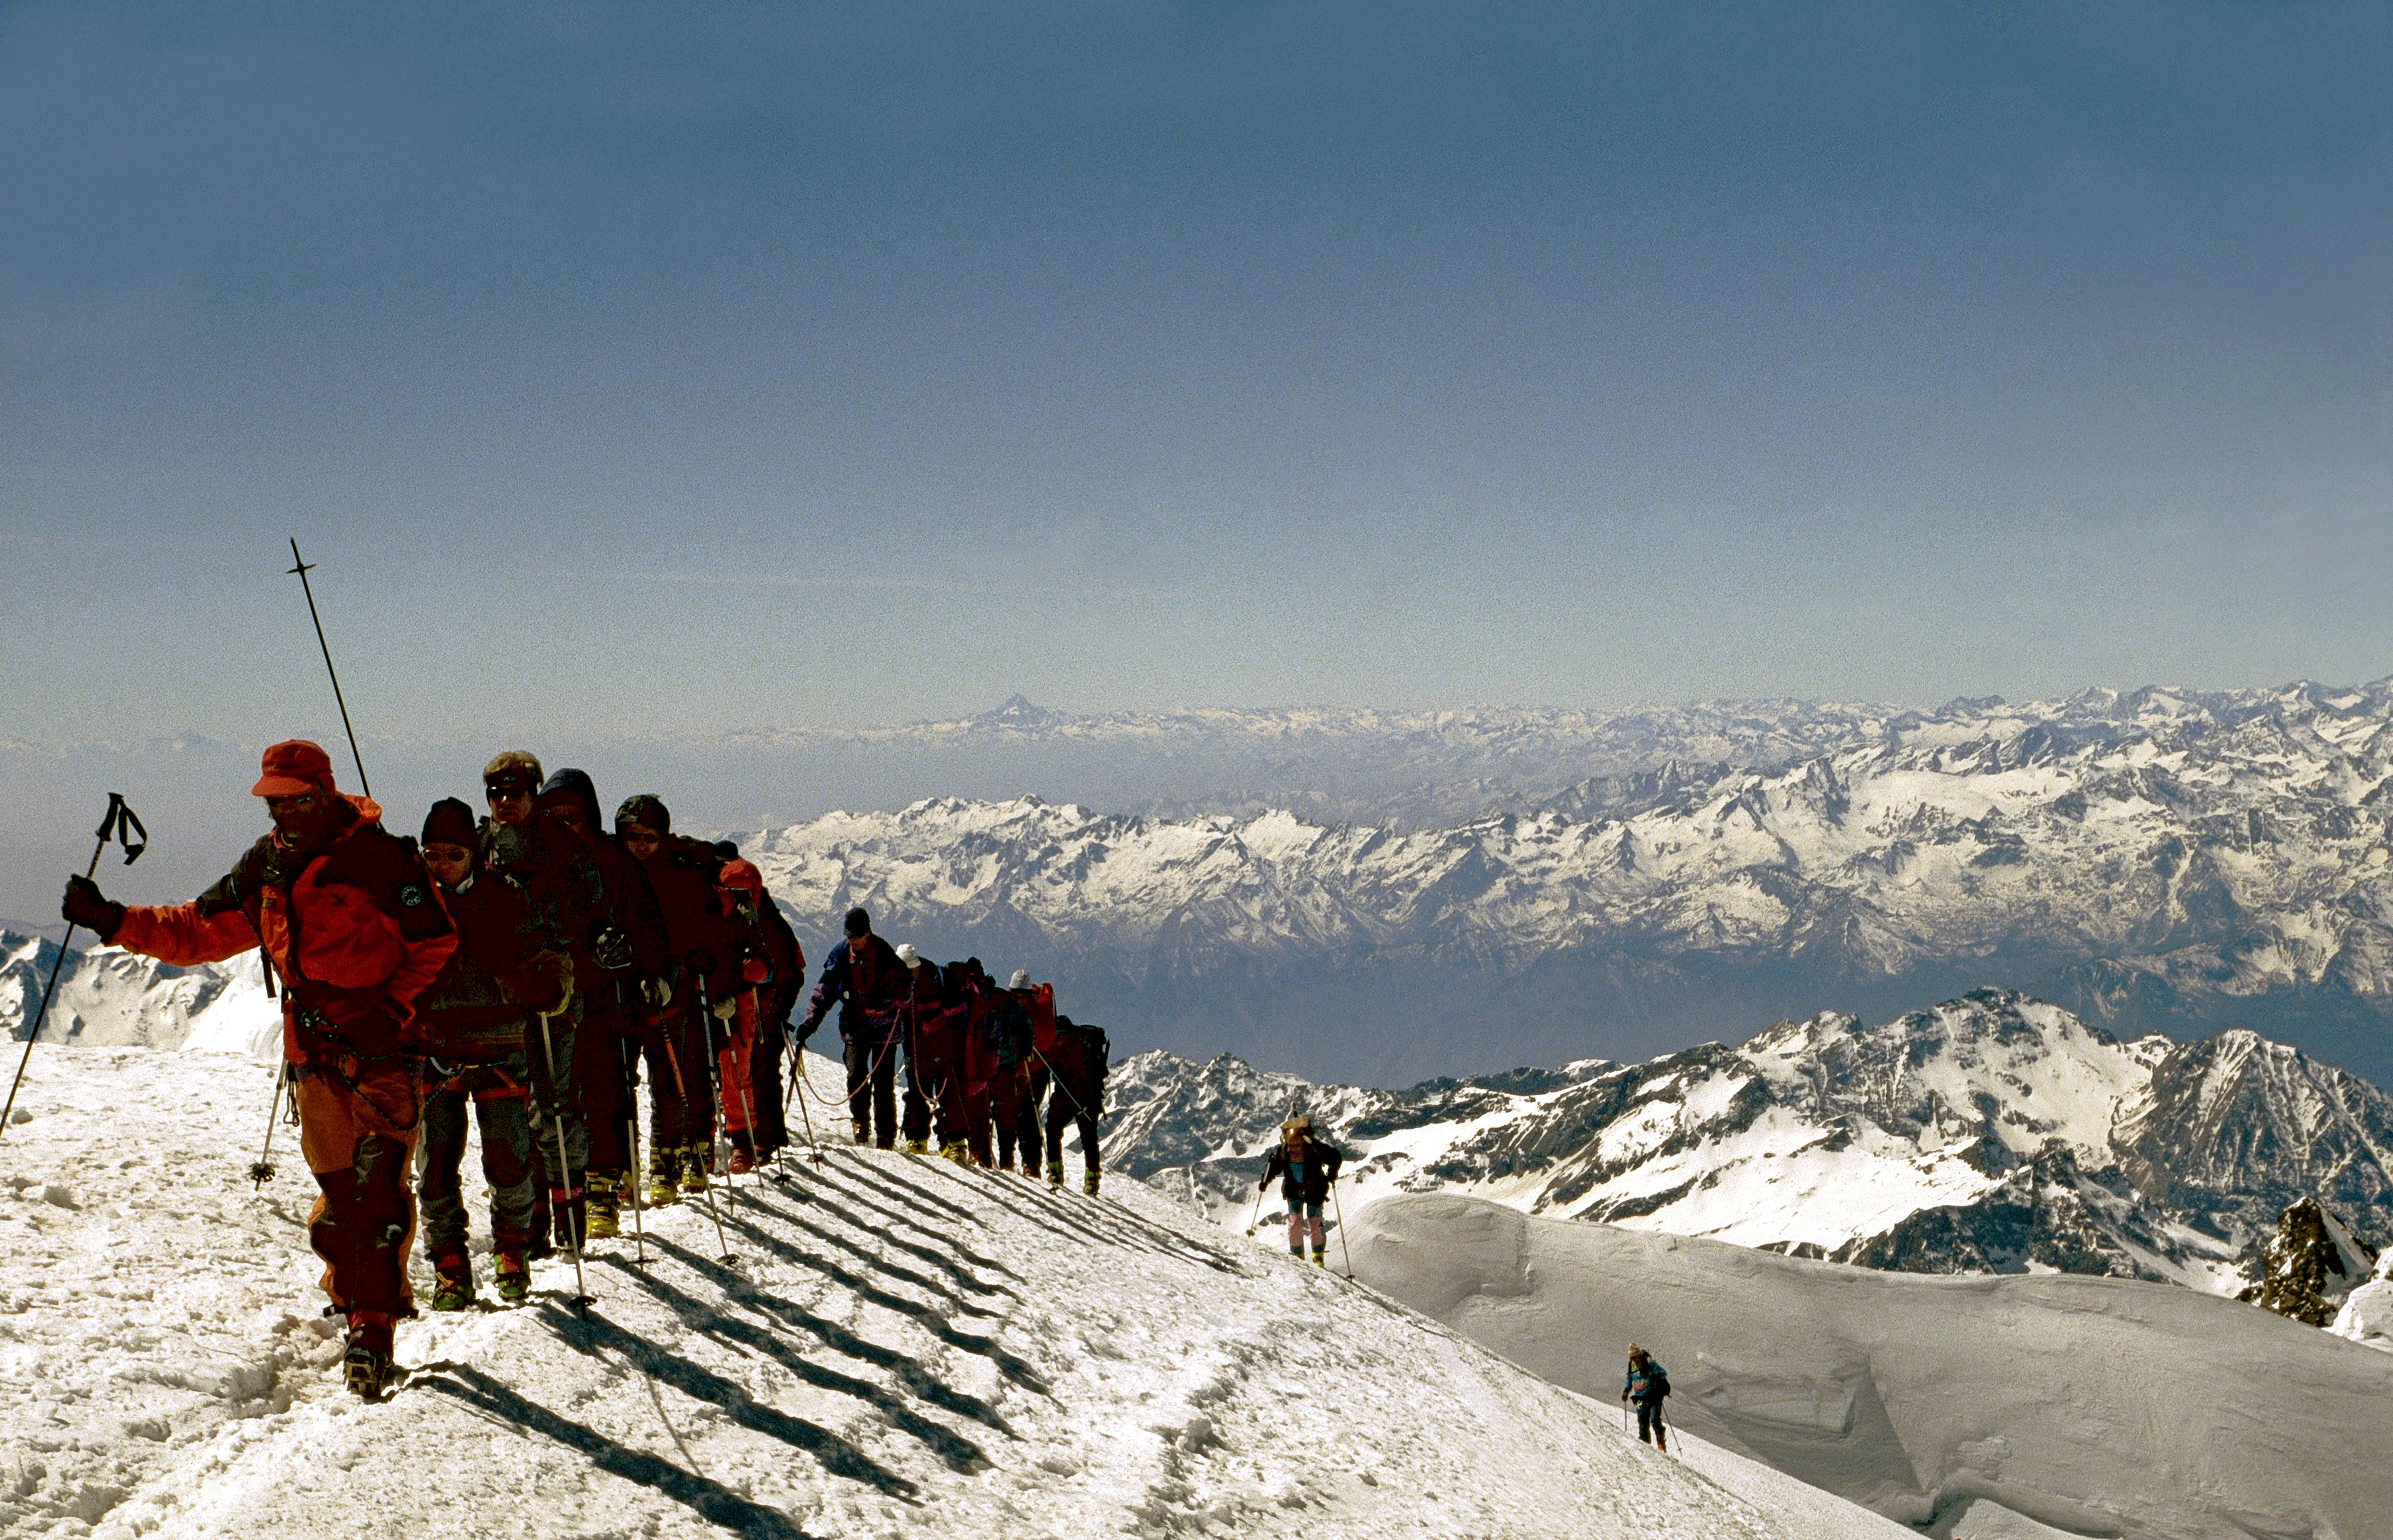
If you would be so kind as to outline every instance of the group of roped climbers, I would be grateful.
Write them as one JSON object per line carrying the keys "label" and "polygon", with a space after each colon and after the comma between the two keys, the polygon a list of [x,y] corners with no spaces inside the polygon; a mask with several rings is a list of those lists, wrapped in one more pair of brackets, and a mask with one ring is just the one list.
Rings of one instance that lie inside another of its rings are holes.
{"label": "group of roped climbers", "polygon": [[[1043,1142],[1049,1185],[1063,1183],[1062,1141],[1066,1128],[1076,1125],[1084,1158],[1083,1191],[1094,1194],[1100,1184],[1098,1125],[1110,1046],[1102,1031],[1055,1013],[1053,989],[1018,969],[1000,988],[976,958],[936,965],[909,944],[893,946],[872,931],[868,911],[855,907],[844,916],[844,938],[830,949],[797,1037],[803,1043],[837,1006],[854,1141],[891,1149],[902,1135],[908,1153],[927,1154],[935,1138],[940,1154],[960,1162],[1035,1173]],[[901,1051],[905,1064],[903,1112],[899,1112],[897,1064]]]}
{"label": "group of roped climbers", "polygon": [[490,1193],[494,1291],[504,1301],[527,1297],[530,1261],[619,1233],[621,1201],[635,1203],[640,1067],[651,1090],[646,1202],[660,1207],[709,1190],[720,1129],[731,1175],[749,1173],[788,1143],[780,1063],[838,1006],[856,1142],[891,1148],[898,1131],[895,1090],[903,1055],[907,1150],[925,1154],[935,1127],[942,1153],[962,1163],[1037,1170],[1042,1102],[1047,1179],[1061,1187],[1063,1129],[1078,1124],[1091,1194],[1099,1188],[1098,1125],[1109,1048],[1102,1032],[1054,1013],[1053,990],[1019,972],[1000,989],[974,958],[941,967],[874,935],[864,909],[850,910],[802,1023],[791,1029],[806,964],[796,936],[737,848],[673,835],[668,808],[654,795],[629,798],[606,829],[591,777],[510,750],[484,769],[485,817],[456,798],[435,803],[415,842],[385,830],[376,803],[337,790],[329,756],[316,744],[295,739],[268,748],[255,786],[273,826],[219,881],[189,904],[144,908],[111,902],[87,877],[70,878],[61,914],[106,942],[178,966],[222,960],[261,946],[282,990],[285,1070],[305,1157],[320,1188],[308,1222],[332,1311],[347,1316],[348,1388],[373,1399],[391,1381],[394,1323],[416,1312],[407,1269],[420,1193],[436,1309],[463,1309],[476,1298],[460,1170],[471,1107]]}

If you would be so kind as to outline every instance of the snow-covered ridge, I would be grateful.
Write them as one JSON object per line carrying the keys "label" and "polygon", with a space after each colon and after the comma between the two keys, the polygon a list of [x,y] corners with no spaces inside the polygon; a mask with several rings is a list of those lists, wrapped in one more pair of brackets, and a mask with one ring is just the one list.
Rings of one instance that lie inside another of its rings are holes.
{"label": "snow-covered ridge", "polygon": [[1905,1272],[2098,1272],[2235,1293],[2254,1284],[2282,1213],[2302,1197],[2317,1200],[2374,1253],[2393,1241],[2393,1100],[2362,1080],[2245,1032],[2180,1046],[2154,1037],[2124,1043],[2054,1006],[2011,992],[1985,991],[1876,1025],[1834,1013],[1774,1026],[1733,1049],[1711,1044],[1633,1065],[1594,1063],[1380,1091],[1262,1074],[1225,1055],[1204,1064],[1153,1051],[1119,1066],[1113,1080],[1107,1155],[1174,1199],[1222,1216],[1244,1217],[1278,1121],[1300,1109],[1350,1155],[1344,1200],[1353,1206],[1392,1192],[1465,1194],[1546,1217],[1597,1220]]}
{"label": "snow-covered ridge", "polygon": [[[731,1261],[702,1207],[650,1213],[644,1268],[629,1238],[596,1245],[587,1320],[567,1307],[575,1275],[564,1259],[538,1263],[528,1306],[429,1314],[399,1325],[397,1355],[413,1375],[385,1404],[360,1405],[338,1389],[338,1326],[317,1317],[316,1266],[299,1218],[312,1186],[294,1160],[259,1194],[244,1176],[268,1075],[230,1057],[43,1047],[35,1052],[22,1123],[0,1147],[0,1535],[230,1537],[474,1535],[888,1540],[900,1535],[1595,1536],[1609,1540],[1884,1540],[1884,1521],[1722,1453],[1698,1468],[1625,1441],[1613,1418],[1422,1318],[1313,1267],[1244,1254],[1134,1184],[1099,1199],[888,1153],[841,1150],[758,1192],[743,1181],[724,1219]],[[840,1067],[809,1058],[816,1094],[836,1095]]]}

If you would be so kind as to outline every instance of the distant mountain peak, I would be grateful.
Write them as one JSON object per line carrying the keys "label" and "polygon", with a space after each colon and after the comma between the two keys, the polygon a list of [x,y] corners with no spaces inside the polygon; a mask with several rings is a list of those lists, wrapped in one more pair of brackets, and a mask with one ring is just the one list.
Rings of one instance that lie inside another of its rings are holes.
{"label": "distant mountain peak", "polygon": [[1038,707],[1020,692],[1015,692],[999,706],[971,718],[973,726],[1025,729],[1049,726],[1059,720],[1057,714]]}

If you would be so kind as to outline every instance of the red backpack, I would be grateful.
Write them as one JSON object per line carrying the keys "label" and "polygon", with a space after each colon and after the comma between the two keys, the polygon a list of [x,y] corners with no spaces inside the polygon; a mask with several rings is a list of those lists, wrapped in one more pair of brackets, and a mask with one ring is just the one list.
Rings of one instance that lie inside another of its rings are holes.
{"label": "red backpack", "polygon": [[1024,1000],[1033,1021],[1033,1048],[1041,1058],[1053,1055],[1056,1042],[1056,1022],[1053,984],[1040,984],[1032,987],[1014,992]]}

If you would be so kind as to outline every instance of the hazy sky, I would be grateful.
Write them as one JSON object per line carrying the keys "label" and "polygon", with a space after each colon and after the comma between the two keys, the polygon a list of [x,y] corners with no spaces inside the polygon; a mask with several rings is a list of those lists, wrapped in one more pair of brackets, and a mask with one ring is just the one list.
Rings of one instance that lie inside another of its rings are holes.
{"label": "hazy sky", "polygon": [[199,731],[248,743],[328,722],[324,688],[282,541],[301,538],[365,730],[514,742],[683,727],[891,722],[982,710],[1015,689],[1063,710],[1205,703],[1574,704],[1773,693],[1918,701],[2158,680],[2213,685],[2393,673],[2393,9],[2369,6],[1653,5],[106,6],[0,5],[0,550],[11,597],[0,735],[39,742]]}

